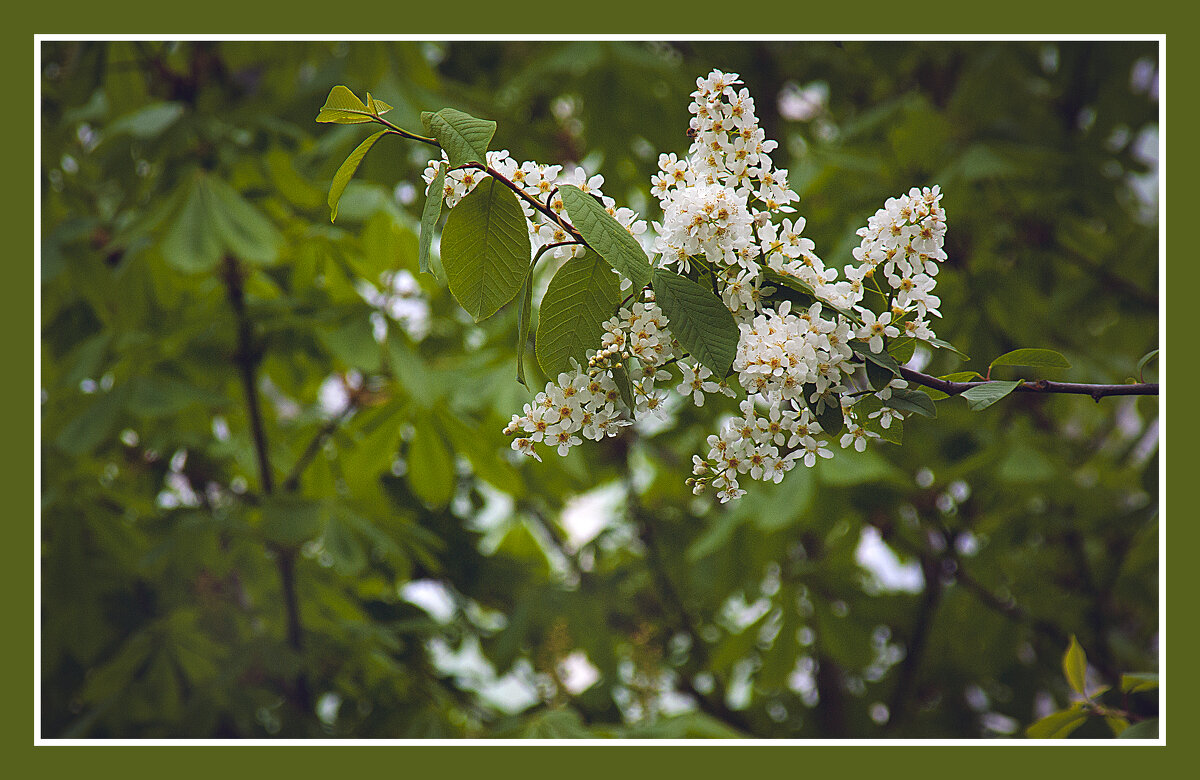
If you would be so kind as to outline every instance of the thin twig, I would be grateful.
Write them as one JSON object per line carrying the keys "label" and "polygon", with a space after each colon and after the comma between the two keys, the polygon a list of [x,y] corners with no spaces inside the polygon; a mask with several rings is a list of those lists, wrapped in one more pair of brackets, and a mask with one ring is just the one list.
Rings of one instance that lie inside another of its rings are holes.
{"label": "thin twig", "polygon": [[[1159,383],[1109,384],[1088,384],[1057,382],[1043,379],[1034,381],[1026,381],[1016,387],[1015,392],[1051,394],[1073,394],[1088,395],[1097,401],[1107,396],[1144,395],[1159,395]],[[989,384],[989,381],[956,382],[938,378],[901,366],[900,371],[904,379],[926,387],[940,391],[949,395],[957,395],[971,388]]]}

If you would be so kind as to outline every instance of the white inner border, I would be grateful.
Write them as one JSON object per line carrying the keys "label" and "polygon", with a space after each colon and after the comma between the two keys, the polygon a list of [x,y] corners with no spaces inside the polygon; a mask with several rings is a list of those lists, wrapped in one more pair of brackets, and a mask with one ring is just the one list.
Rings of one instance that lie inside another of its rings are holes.
{"label": "white inner border", "polygon": [[583,739],[577,740],[519,739],[48,739],[41,737],[41,513],[35,515],[34,556],[35,566],[34,637],[34,745],[39,746],[276,746],[301,745],[357,746],[374,745],[646,745],[712,746],[807,745],[821,746],[864,745],[920,746],[924,745],[985,746],[1165,746],[1166,726],[1166,583],[1165,536],[1166,364],[1165,343],[1166,167],[1166,35],[1068,34],[991,35],[981,34],[885,35],[819,34],[801,36],[772,34],[727,35],[711,34],[673,35],[635,33],[615,35],[494,34],[344,35],[335,38],[314,34],[280,35],[248,34],[181,34],[77,35],[56,33],[34,35],[34,289],[34,329],[35,351],[33,405],[35,440],[34,506],[41,505],[41,164],[41,42],[46,41],[421,41],[510,41],[621,40],[644,41],[844,41],[1154,41],[1158,43],[1158,104],[1159,152],[1158,156],[1159,304],[1159,439],[1158,445],[1159,475],[1159,739],[1151,740],[1076,739],[1072,740],[985,739],[751,739],[729,740],[676,739]]}

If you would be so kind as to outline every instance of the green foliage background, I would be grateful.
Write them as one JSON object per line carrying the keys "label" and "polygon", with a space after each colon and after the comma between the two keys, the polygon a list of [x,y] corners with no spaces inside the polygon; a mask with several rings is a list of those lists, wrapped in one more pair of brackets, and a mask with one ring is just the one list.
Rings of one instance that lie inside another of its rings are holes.
{"label": "green foliage background", "polygon": [[[1158,342],[1157,208],[1140,203],[1127,178],[1147,172],[1132,140],[1157,118],[1158,103],[1130,89],[1134,62],[1157,58],[1154,43],[928,43],[46,43],[42,45],[42,728],[44,737],[513,737],[965,737],[1013,734],[1070,697],[1059,659],[1075,634],[1100,684],[1156,667],[1158,612],[1157,399],[1013,396],[979,413],[957,398],[939,402],[937,420],[912,419],[903,445],[846,453],[723,508],[691,496],[682,479],[722,408],[679,409],[676,425],[586,446],[542,463],[514,461],[500,430],[530,394],[514,380],[515,307],[476,326],[433,276],[417,274],[420,177],[428,149],[385,137],[364,161],[330,225],[325,193],[336,169],[368,132],[312,122],[333,84],[390,102],[393,123],[420,130],[420,112],[450,105],[499,122],[493,146],[546,164],[581,160],[606,176],[605,191],[649,217],[646,194],[658,151],[686,152],[687,92],[712,67],[741,73],[794,184],[819,255],[840,265],[870,213],[913,185],[941,184],[949,220],[939,333],[976,359],[937,353],[927,371],[983,370],[993,356],[1023,346],[1062,351],[1074,367],[1047,377],[1121,383]],[[361,283],[407,270],[430,305],[426,335],[391,320],[381,341]],[[864,536],[878,535],[923,576],[919,593],[885,588],[855,556]],[[827,82],[830,106],[815,122],[786,121],[774,104],[785,83]],[[583,514],[607,513],[603,531],[580,545],[562,514],[599,487]],[[421,581],[441,582],[453,609],[435,615],[400,597]],[[262,415],[268,478],[262,476],[246,391],[247,367]],[[599,677],[575,693],[561,661],[582,651]],[[332,418],[319,399],[353,373],[350,412]],[[1156,712],[1153,694],[1122,702],[1136,715]],[[293,582],[299,621],[290,625],[283,581]],[[1107,736],[1099,720],[1074,736]],[[531,387],[545,379],[525,360]]]}

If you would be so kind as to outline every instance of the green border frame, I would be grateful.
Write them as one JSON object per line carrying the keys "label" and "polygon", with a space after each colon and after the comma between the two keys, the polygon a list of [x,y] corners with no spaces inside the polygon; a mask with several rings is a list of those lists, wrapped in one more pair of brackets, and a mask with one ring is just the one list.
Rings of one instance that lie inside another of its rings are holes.
{"label": "green border frame", "polygon": [[[377,15],[359,3],[351,16],[336,20],[329,6],[314,5],[305,17],[290,5],[285,15],[271,7],[221,0],[185,7],[136,0],[115,8],[106,3],[59,0],[10,19],[2,50],[11,91],[4,131],[5,170],[18,181],[28,176],[35,131],[25,110],[36,33],[61,33],[86,37],[128,33],[169,34],[329,34],[328,30],[439,35],[624,34],[655,31],[680,39],[701,35],[854,33],[892,35],[1030,34],[1038,30],[1056,34],[1168,34],[1166,53],[1176,141],[1171,147],[1168,207],[1161,215],[1182,219],[1192,202],[1184,193],[1195,185],[1196,147],[1179,130],[1195,111],[1191,99],[1197,56],[1181,4],[1152,1],[1137,4],[1104,2],[1071,7],[1019,0],[988,6],[940,8],[930,3],[860,2],[838,5],[769,1],[751,6],[710,2],[655,4],[610,0],[599,6],[522,3],[521,19],[505,19],[495,3],[439,20],[435,7],[376,2]],[[790,775],[831,769],[842,775],[865,771],[892,772],[901,765],[925,772],[939,768],[973,776],[1011,776],[1015,771],[1033,769],[1037,776],[1057,771],[1115,777],[1170,769],[1165,749],[1104,751],[1106,747],[1068,747],[1049,753],[1031,746],[979,747],[910,745],[892,747],[742,746],[706,743],[689,746],[405,746],[397,753],[344,754],[334,748],[285,750],[181,747],[33,747],[31,695],[32,642],[16,641],[5,645],[4,754],[54,776],[110,769],[130,778],[154,771],[170,777],[205,776],[232,766],[287,773],[293,765],[309,772],[359,770],[360,763],[389,774],[436,768],[440,777],[459,777],[471,769],[492,770],[500,763],[537,774],[562,769],[576,776],[601,776],[632,765],[675,775],[697,769],[719,775],[780,770]],[[3,571],[11,618],[19,626],[30,626],[34,575],[29,545],[36,502],[32,491],[34,430],[29,382],[19,371],[20,381],[3,385],[7,424],[3,488],[15,510],[10,518],[16,563]],[[35,359],[33,327],[34,248],[32,199],[19,183],[5,188],[5,222],[17,238],[12,241],[0,313],[14,361],[31,367]],[[1167,589],[1174,619],[1170,646],[1179,649],[1192,645],[1191,604],[1184,555],[1197,548],[1195,517],[1179,489],[1166,501],[1170,544],[1164,547]],[[1185,329],[1183,292],[1197,288],[1189,235],[1177,228],[1170,245],[1180,256],[1165,265],[1172,281],[1168,322]],[[1171,404],[1171,461],[1164,460],[1168,478],[1193,474],[1183,435],[1194,428],[1190,406]],[[1166,722],[1180,766],[1192,765],[1182,753],[1194,751],[1189,735],[1196,717],[1189,706],[1176,704]],[[1195,687],[1195,667],[1176,651],[1169,684],[1175,701]],[[1194,372],[1190,360],[1169,361],[1176,386],[1187,387]]]}

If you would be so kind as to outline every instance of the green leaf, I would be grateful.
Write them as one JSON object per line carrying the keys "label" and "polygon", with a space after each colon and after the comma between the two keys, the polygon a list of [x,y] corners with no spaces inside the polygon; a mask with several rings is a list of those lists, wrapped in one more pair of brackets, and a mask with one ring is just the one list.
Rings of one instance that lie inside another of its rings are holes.
{"label": "green leaf", "polygon": [[1137,693],[1150,691],[1158,688],[1158,675],[1154,673],[1129,673],[1122,675],[1120,687],[1122,692],[1131,693]]}
{"label": "green leaf", "polygon": [[1156,349],[1149,352],[1140,359],[1137,365],[1136,370],[1139,382],[1143,381],[1143,371],[1147,364],[1158,356],[1160,350]]}
{"label": "green leaf", "polygon": [[497,126],[494,121],[479,119],[459,110],[451,108],[444,108],[430,117],[429,130],[447,154],[450,167],[454,168],[473,162],[486,164],[486,153]]}
{"label": "green leaf", "polygon": [[531,268],[524,281],[519,295],[520,301],[518,309],[517,371],[517,380],[524,386],[528,387],[524,370],[524,356],[528,346],[528,337],[532,311],[532,298],[533,270],[531,262]]}
{"label": "green leaf", "polygon": [[993,360],[989,367],[1002,366],[1015,366],[1061,368],[1070,368],[1070,363],[1058,352],[1046,349],[1024,348],[1005,353]]}
{"label": "green leaf", "polygon": [[441,435],[431,420],[423,419],[415,422],[415,433],[409,445],[407,459],[408,469],[407,478],[413,493],[432,508],[444,508],[453,496],[456,483],[456,477],[453,457]]}
{"label": "green leaf", "polygon": [[893,357],[897,362],[902,364],[907,362],[912,359],[916,347],[917,339],[909,337],[902,337],[891,340],[886,349],[887,353]]}
{"label": "green leaf", "polygon": [[434,230],[440,218],[443,202],[445,177],[447,166],[440,165],[437,174],[427,190],[426,200],[422,211],[419,250],[419,268],[422,273],[430,272],[429,257]]}
{"label": "green leaf", "polygon": [[1012,381],[991,381],[985,384],[974,386],[961,393],[961,397],[967,400],[969,409],[977,411],[986,408],[1013,392],[1022,383],[1022,379]]}
{"label": "green leaf", "polygon": [[507,456],[510,452],[508,438],[499,433],[498,429],[485,424],[481,431],[480,426],[463,420],[463,416],[453,413],[443,401],[434,408],[434,419],[451,446],[468,460],[477,477],[515,497],[521,497],[525,491],[524,481],[519,471],[508,461]]}
{"label": "green leaf", "polygon": [[537,359],[544,373],[551,378],[570,368],[570,359],[574,358],[582,366],[586,366],[586,351],[599,348],[604,331],[603,323],[613,315],[621,300],[619,281],[609,265],[593,252],[587,251],[581,256],[570,259],[558,270],[549,285],[541,303],[535,341]]}
{"label": "green leaf", "polygon": [[626,367],[622,364],[616,364],[610,371],[622,399],[629,411],[634,409],[634,402],[632,388],[632,384]]}
{"label": "green leaf", "polygon": [[852,340],[848,343],[851,349],[867,362],[872,363],[890,373],[894,377],[901,376],[900,367],[896,359],[886,351],[878,353],[872,352],[868,344],[862,341]]}
{"label": "green leaf", "polygon": [[107,393],[97,394],[83,412],[64,427],[54,441],[60,449],[75,457],[89,453],[113,434],[128,396],[123,387],[119,387]]}
{"label": "green leaf", "polygon": [[179,270],[192,273],[210,272],[217,266],[223,255],[228,254],[247,262],[258,264],[269,264],[277,258],[282,239],[273,224],[226,183],[205,174],[198,174],[192,182],[182,208],[164,237],[162,251],[167,263]]}
{"label": "green leaf", "polygon": [[374,99],[369,91],[367,94],[367,107],[369,112],[374,116],[378,116],[391,110],[393,107],[383,101]]}
{"label": "green leaf", "polygon": [[[953,382],[966,382],[984,378],[975,371],[966,371],[964,372],[957,372],[941,376],[940,379]],[[933,401],[939,401],[950,397],[948,394],[936,389],[924,386],[918,388],[930,397]]]}
{"label": "green leaf", "polygon": [[558,188],[565,208],[574,226],[583,237],[587,244],[615,269],[632,282],[635,288],[643,288],[650,283],[652,269],[648,258],[638,241],[592,196],[571,185],[564,185]]}
{"label": "green leaf", "polygon": [[1026,729],[1026,735],[1031,738],[1038,739],[1063,739],[1067,737],[1087,720],[1087,714],[1078,708],[1072,708],[1054,713],[1039,720]]}
{"label": "green leaf", "polygon": [[379,210],[368,219],[361,232],[362,252],[345,252],[345,259],[355,273],[367,280],[376,280],[385,271],[407,270],[414,274],[418,273],[418,237],[409,227],[388,211]]}
{"label": "green leaf", "polygon": [[338,204],[343,193],[366,154],[379,139],[389,131],[384,130],[373,134],[367,138],[350,154],[339,168],[333,179],[328,196],[328,204],[331,210],[331,222],[335,221],[338,210]]}
{"label": "green leaf", "polygon": [[308,501],[292,496],[266,496],[262,506],[262,521],[258,530],[266,540],[289,546],[297,546],[314,538],[321,533],[325,519],[320,504]]}
{"label": "green leaf", "polygon": [[227,252],[240,260],[255,264],[266,265],[272,263],[278,258],[282,237],[269,219],[239,195],[235,189],[220,179],[206,177],[203,181],[207,183],[212,195],[212,204],[215,208],[217,232]]}
{"label": "green leaf", "polygon": [[867,377],[870,387],[878,391],[883,389],[888,386],[895,376],[892,372],[872,361],[867,361],[865,364]]}
{"label": "green leaf", "polygon": [[1073,634],[1069,646],[1063,657],[1062,664],[1065,676],[1072,689],[1082,695],[1086,696],[1086,682],[1087,660],[1084,651]]}
{"label": "green leaf", "polygon": [[891,443],[898,445],[903,445],[903,422],[898,419],[892,419],[888,428],[884,428],[880,427],[878,431],[883,439]]}
{"label": "green leaf", "polygon": [[338,327],[318,330],[317,335],[335,358],[349,366],[370,373],[378,372],[382,362],[382,346],[375,340],[373,325],[365,314],[360,314],[347,320]]}
{"label": "green leaf", "polygon": [[184,114],[185,104],[178,102],[157,102],[146,106],[119,118],[106,127],[106,136],[114,136],[125,132],[138,139],[150,139],[158,136],[178,120]]}
{"label": "green leaf", "polygon": [[350,124],[366,123],[373,121],[374,113],[349,89],[341,84],[332,88],[315,121],[325,123]]}
{"label": "green leaf", "polygon": [[459,303],[477,322],[490,316],[514,297],[530,270],[531,246],[524,213],[514,193],[494,178],[488,176],[452,210],[443,231],[441,256],[450,289]]}
{"label": "green leaf", "polygon": [[333,560],[335,570],[340,574],[347,576],[357,576],[367,566],[367,556],[362,544],[344,521],[334,514],[327,521],[322,541],[325,549]]}
{"label": "green leaf", "polygon": [[167,263],[178,270],[188,273],[202,273],[212,271],[220,261],[223,248],[223,244],[215,228],[216,218],[212,198],[206,183],[207,177],[200,175],[192,182],[182,208],[165,235],[162,246],[162,253]]}
{"label": "green leaf", "polygon": [[927,341],[931,346],[953,352],[959,356],[964,360],[970,361],[969,356],[964,353],[949,342],[938,338],[934,338]]}
{"label": "green leaf", "polygon": [[717,378],[724,378],[729,372],[737,349],[740,333],[736,320],[722,301],[710,290],[676,273],[658,268],[651,277],[657,303],[667,317],[671,331],[685,350],[701,363],[710,369]]}
{"label": "green leaf", "polygon": [[1124,739],[1155,739],[1159,737],[1158,718],[1152,718],[1135,724],[1126,729],[1119,734],[1117,738]]}
{"label": "green leaf", "polygon": [[1129,721],[1122,717],[1109,715],[1105,717],[1105,721],[1115,737],[1119,737],[1122,733],[1128,729],[1130,725]]}
{"label": "green leaf", "polygon": [[797,277],[780,273],[767,267],[764,267],[760,269],[769,283],[786,287],[795,291],[800,292],[812,297],[816,301],[817,297],[812,287]]}
{"label": "green leaf", "polygon": [[894,409],[905,412],[910,412],[929,417],[936,417],[937,411],[933,399],[925,393],[910,389],[892,388],[890,397],[885,403]]}
{"label": "green leaf", "polygon": [[815,413],[816,404],[812,404],[816,418],[822,429],[828,436],[833,437],[841,433],[845,426],[845,419],[837,396],[826,396],[823,410]]}

